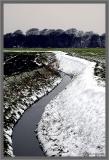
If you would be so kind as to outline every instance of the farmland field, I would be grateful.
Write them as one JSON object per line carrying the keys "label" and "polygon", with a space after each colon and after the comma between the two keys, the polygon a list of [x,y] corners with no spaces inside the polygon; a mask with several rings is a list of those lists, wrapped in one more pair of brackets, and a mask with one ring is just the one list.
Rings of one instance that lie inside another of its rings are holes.
{"label": "farmland field", "polygon": [[102,55],[101,56],[105,55],[105,48],[5,48],[4,51],[17,51],[15,50],[24,51],[49,51],[53,50],[51,51],[55,50],[59,50],[64,52],[73,53],[73,52],[83,55],[90,55],[91,56],[93,52],[93,55],[97,56],[100,55],[98,56]]}

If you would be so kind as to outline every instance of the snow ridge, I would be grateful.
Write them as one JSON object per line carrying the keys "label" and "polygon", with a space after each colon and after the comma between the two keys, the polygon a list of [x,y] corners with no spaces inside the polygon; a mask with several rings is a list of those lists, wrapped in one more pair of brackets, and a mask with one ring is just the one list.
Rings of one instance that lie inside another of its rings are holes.
{"label": "snow ridge", "polygon": [[68,74],[74,74],[76,75],[72,82],[47,105],[43,114],[40,122],[39,122],[37,132],[40,143],[41,142],[44,152],[49,156],[84,156],[88,157],[89,156],[93,157],[98,156],[105,156],[105,87],[101,86],[98,86],[97,82],[94,76],[94,72],[95,62],[90,62],[81,58],[73,57],[66,55],[66,53],[62,53],[57,51],[55,51],[56,56],[59,62],[60,67],[59,69],[64,72]]}

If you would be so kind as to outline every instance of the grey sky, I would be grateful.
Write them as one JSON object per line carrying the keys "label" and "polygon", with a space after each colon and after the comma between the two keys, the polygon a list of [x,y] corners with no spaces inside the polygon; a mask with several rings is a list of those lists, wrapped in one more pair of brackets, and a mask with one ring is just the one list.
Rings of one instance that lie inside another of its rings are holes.
{"label": "grey sky", "polygon": [[45,28],[52,29],[58,29],[56,28],[64,29],[75,28],[79,30],[88,31],[93,31],[97,33],[101,34],[105,32],[105,4],[19,4],[15,3],[17,4],[5,4],[4,7],[4,33],[11,32],[16,31],[14,30],[20,29],[24,32],[29,29],[32,28],[39,28],[40,30]]}

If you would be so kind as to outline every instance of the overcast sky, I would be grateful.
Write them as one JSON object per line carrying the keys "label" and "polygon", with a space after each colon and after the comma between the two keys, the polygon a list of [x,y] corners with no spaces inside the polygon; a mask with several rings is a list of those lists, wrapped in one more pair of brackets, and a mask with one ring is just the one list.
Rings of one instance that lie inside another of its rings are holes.
{"label": "overcast sky", "polygon": [[19,4],[15,3],[17,4],[5,4],[4,7],[4,33],[12,32],[18,29],[20,29],[24,32],[31,28],[39,28],[40,30],[45,28],[52,29],[56,29],[58,28],[66,30],[66,29],[75,28],[79,30],[88,31],[93,31],[97,33],[101,34],[105,32],[105,4]]}

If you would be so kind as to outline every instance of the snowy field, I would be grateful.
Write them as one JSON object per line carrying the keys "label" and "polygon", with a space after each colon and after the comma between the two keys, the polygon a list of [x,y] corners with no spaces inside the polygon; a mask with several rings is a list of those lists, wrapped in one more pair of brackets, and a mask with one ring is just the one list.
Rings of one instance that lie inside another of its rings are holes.
{"label": "snowy field", "polygon": [[59,62],[59,70],[71,75],[71,74],[75,75],[71,83],[67,85],[66,89],[65,89],[60,93],[47,105],[40,121],[38,125],[37,132],[39,140],[40,141],[44,151],[48,156],[84,156],[88,157],[99,156],[105,156],[105,87],[98,85],[97,79],[94,75],[94,69],[96,62],[90,62],[86,60],[80,58],[68,56],[63,51],[63,53],[56,51],[55,53],[57,58]]}

